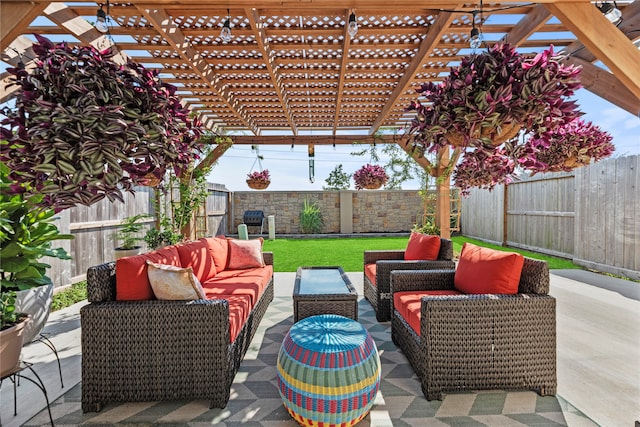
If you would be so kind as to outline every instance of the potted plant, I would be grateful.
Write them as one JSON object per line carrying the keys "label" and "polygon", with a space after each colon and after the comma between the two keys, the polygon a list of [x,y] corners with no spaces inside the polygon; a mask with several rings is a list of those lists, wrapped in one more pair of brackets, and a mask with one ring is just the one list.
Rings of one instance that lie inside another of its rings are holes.
{"label": "potted plant", "polygon": [[43,204],[59,210],[80,204],[88,206],[104,198],[122,201],[122,191],[134,192],[134,185],[146,185],[162,179],[169,169],[178,175],[199,157],[201,125],[180,102],[175,86],[164,83],[158,77],[158,73],[132,61],[122,64],[114,63],[111,50],[99,51],[93,47],[52,42],[36,34],[37,42],[33,47],[35,68],[28,70],[23,67],[9,68],[13,84],[18,86],[15,108],[2,108],[3,119],[0,134],[3,143],[0,159],[9,166],[13,180],[29,184],[29,190],[44,195]]}
{"label": "potted plant", "polygon": [[[63,248],[52,249],[52,240],[73,239],[71,235],[61,233],[53,222],[55,218],[54,210],[41,207],[43,195],[35,195],[20,191],[21,187],[9,178],[9,169],[0,162],[0,298],[2,336],[0,341],[5,349],[5,330],[11,329],[13,334],[17,330],[22,334],[20,341],[29,342],[39,333],[48,317],[51,303],[51,292],[45,290],[44,295],[49,295],[49,300],[36,303],[33,307],[22,304],[19,295],[31,292],[37,292],[44,286],[52,288],[52,282],[45,272],[51,266],[40,260],[46,256],[62,259],[71,259]],[[14,329],[13,327],[29,314],[35,320],[28,325],[22,325]],[[14,368],[16,364],[8,366],[2,360],[3,374],[6,368]],[[22,300],[32,300],[28,296]],[[13,191],[8,190],[13,186]]]}
{"label": "potted plant", "polygon": [[150,249],[156,249],[161,247],[175,244],[183,240],[184,236],[182,234],[175,232],[169,228],[161,227],[161,229],[154,228],[150,228],[146,233],[143,239]]}
{"label": "potted plant", "polygon": [[246,181],[249,187],[253,189],[266,189],[270,184],[270,174],[267,168],[265,170],[253,172],[247,175],[248,179]]}
{"label": "potted plant", "polygon": [[387,182],[389,178],[382,166],[367,164],[355,172],[354,171],[353,177],[356,190],[367,189],[375,189],[379,188]]}
{"label": "potted plant", "polygon": [[[497,184],[506,184],[515,179],[519,170],[534,172],[564,170],[571,164],[575,167],[609,156],[613,150],[609,135],[578,119],[581,114],[576,103],[568,98],[581,86],[579,76],[580,68],[566,64],[554,52],[552,47],[533,57],[517,53],[515,48],[505,44],[498,44],[485,52],[462,58],[460,65],[452,68],[450,73],[440,84],[428,83],[423,85],[419,91],[425,97],[426,103],[414,102],[408,108],[417,112],[408,131],[408,137],[416,154],[435,153],[444,147],[453,148],[453,154],[448,165],[432,165],[431,170],[439,171],[439,179],[445,178],[454,172],[454,183],[467,195],[471,187],[492,188]],[[576,163],[564,163],[572,156],[581,158]],[[520,134],[528,135],[528,141],[518,139]]]}
{"label": "potted plant", "polygon": [[119,245],[115,249],[115,258],[118,259],[127,256],[137,255],[140,252],[141,246],[137,244],[145,239],[141,234],[142,230],[146,224],[140,222],[140,221],[151,217],[147,214],[137,214],[123,219],[115,236],[116,240],[120,242]]}

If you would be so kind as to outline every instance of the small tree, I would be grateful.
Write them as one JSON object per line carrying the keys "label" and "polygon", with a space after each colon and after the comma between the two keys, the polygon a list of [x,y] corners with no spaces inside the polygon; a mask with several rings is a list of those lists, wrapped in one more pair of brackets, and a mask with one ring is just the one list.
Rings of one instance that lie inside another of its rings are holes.
{"label": "small tree", "polygon": [[349,189],[350,181],[352,175],[344,172],[342,164],[338,164],[330,173],[328,177],[325,181],[327,186],[323,186],[323,190],[328,191],[336,191]]}

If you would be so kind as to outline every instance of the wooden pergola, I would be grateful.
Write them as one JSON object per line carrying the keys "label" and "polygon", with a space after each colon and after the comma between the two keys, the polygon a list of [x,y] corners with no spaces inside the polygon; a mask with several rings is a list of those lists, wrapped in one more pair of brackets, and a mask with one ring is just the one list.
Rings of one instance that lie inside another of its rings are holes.
{"label": "wooden pergola", "polygon": [[[2,0],[0,26],[2,60],[6,65],[29,64],[34,33],[71,43],[92,44],[101,49],[110,47],[152,69],[160,69],[162,79],[177,86],[186,106],[200,113],[211,130],[243,132],[245,136],[232,137],[234,144],[335,144],[371,141],[381,128],[403,128],[411,118],[404,110],[417,96],[415,91],[425,81],[438,81],[464,55],[471,53],[468,42],[473,25],[480,30],[487,45],[502,40],[518,46],[521,52],[538,52],[552,45],[566,54],[566,61],[581,66],[584,87],[636,116],[640,113],[640,55],[637,45],[640,38],[640,0],[616,2],[623,15],[617,26],[611,23],[598,8],[603,2],[549,0],[526,2],[476,2],[396,0],[234,0],[162,0],[101,3],[108,15],[109,33],[101,33],[93,26],[100,3]],[[0,102],[9,100],[13,89],[6,87],[9,77],[5,72],[1,77]],[[228,18],[232,35],[228,42],[221,39],[221,29]],[[355,35],[348,34],[348,21],[353,13],[359,28]],[[440,186],[440,197],[448,198],[448,183]],[[390,136],[376,142],[404,142]],[[324,137],[308,135],[311,130],[330,134]],[[441,221],[444,235],[448,235],[448,221]],[[440,202],[441,209],[448,209],[448,199]],[[365,130],[366,136],[353,136]]]}

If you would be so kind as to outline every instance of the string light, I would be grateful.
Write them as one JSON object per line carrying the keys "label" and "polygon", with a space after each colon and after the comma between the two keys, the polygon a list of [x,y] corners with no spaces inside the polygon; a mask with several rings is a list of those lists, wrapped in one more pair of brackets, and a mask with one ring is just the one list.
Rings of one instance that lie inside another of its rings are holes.
{"label": "string light", "polygon": [[355,37],[358,31],[358,27],[357,20],[356,16],[354,12],[352,12],[349,17],[347,30],[351,38]]}
{"label": "string light", "polygon": [[107,33],[109,30],[108,23],[107,23],[109,7],[109,3],[107,1],[107,12],[103,11],[103,7],[102,3],[96,13],[96,20],[95,27],[99,32],[103,33]]}
{"label": "string light", "polygon": [[230,12],[228,8],[228,14],[227,18],[224,23],[220,34],[221,39],[225,42],[229,42],[232,38],[231,26],[230,21]]}

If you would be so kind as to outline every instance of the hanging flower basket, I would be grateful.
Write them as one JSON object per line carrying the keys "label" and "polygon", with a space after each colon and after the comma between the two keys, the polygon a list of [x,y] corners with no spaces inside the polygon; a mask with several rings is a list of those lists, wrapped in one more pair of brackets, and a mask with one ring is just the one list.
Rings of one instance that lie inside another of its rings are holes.
{"label": "hanging flower basket", "polygon": [[357,190],[366,189],[378,189],[388,181],[388,177],[384,169],[378,165],[367,164],[353,174],[353,178],[355,182],[355,187]]}
{"label": "hanging flower basket", "polygon": [[[470,138],[470,140],[482,140],[488,143],[490,146],[497,147],[503,143],[517,136],[523,125],[513,122],[510,123],[505,123],[499,128],[484,128],[480,131],[476,130]],[[465,136],[456,130],[450,130],[445,135],[450,144],[455,147],[465,147]]]}
{"label": "hanging flower basket", "polygon": [[265,170],[259,172],[255,172],[248,174],[248,178],[246,181],[248,186],[253,189],[260,190],[266,189],[270,184],[270,176],[269,172],[266,168]]}

